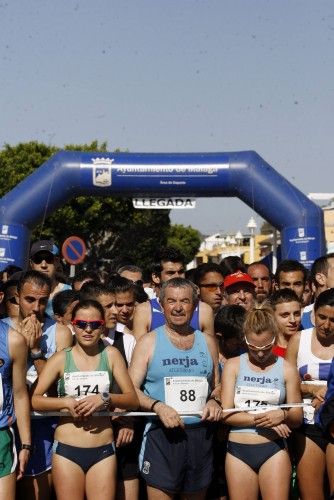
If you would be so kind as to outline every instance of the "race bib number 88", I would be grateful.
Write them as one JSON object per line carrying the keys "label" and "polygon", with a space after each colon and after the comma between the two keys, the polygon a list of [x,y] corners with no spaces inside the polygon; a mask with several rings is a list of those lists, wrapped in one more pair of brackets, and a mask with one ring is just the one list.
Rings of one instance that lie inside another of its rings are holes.
{"label": "race bib number 88", "polygon": [[194,412],[194,413],[202,411],[206,403],[208,394],[208,380],[204,377],[164,377],[165,400],[166,404],[172,407],[180,413],[185,412]]}

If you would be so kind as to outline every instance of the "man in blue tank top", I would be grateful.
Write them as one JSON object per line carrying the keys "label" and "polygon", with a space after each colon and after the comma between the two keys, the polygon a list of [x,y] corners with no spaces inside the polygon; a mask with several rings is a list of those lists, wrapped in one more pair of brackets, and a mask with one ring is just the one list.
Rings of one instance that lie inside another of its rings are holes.
{"label": "man in blue tank top", "polygon": [[[66,326],[56,322],[45,314],[51,288],[51,283],[48,274],[32,270],[25,273],[18,282],[17,299],[19,307],[19,317],[13,320],[11,326],[20,332],[26,342],[28,350],[27,370],[26,379],[29,386],[33,384],[44,367],[47,358],[51,357],[54,352],[64,349],[72,344],[72,333]],[[49,500],[51,490],[51,464],[53,436],[57,421],[56,417],[47,417],[32,420],[33,449],[23,478],[19,484],[17,498],[27,500]]]}
{"label": "man in blue tank top", "polygon": [[[0,320],[0,500],[15,500],[16,480],[22,477],[30,455],[31,449],[30,416],[30,405],[25,380],[26,370],[27,348],[22,336],[7,324]],[[21,449],[17,456],[15,444],[14,431],[12,426],[16,420],[21,443]],[[18,468],[18,473],[16,478],[16,468]]]}
{"label": "man in blue tank top", "polygon": [[160,302],[167,323],[157,329],[142,336],[136,345],[130,368],[130,375],[136,387],[141,407],[145,411],[154,412],[158,418],[151,418],[145,429],[140,458],[141,473],[147,484],[148,499],[155,498],[158,491],[173,494],[183,493],[192,494],[196,493],[196,499],[205,498],[205,492],[211,480],[212,470],[212,430],[208,423],[222,419],[222,411],[218,397],[219,393],[218,378],[218,353],[214,337],[194,329],[189,325],[198,300],[198,288],[191,282],[183,278],[173,278],[161,285]]}

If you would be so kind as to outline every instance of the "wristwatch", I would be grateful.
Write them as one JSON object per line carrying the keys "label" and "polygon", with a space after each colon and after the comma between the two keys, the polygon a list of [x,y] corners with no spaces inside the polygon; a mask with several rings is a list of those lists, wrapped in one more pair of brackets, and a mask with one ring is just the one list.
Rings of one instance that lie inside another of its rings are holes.
{"label": "wristwatch", "polygon": [[106,409],[107,407],[108,409],[110,402],[110,394],[107,392],[103,392],[101,393],[100,394],[101,398]]}
{"label": "wristwatch", "polygon": [[45,360],[45,356],[41,349],[40,351],[34,352],[30,351],[30,356],[31,360]]}

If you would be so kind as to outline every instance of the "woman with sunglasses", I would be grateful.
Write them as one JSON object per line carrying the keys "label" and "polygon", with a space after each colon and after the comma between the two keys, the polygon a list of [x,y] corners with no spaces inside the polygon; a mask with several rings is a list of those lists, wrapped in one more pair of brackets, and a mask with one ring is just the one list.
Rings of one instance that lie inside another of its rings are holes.
{"label": "woman with sunglasses", "polygon": [[[271,308],[264,302],[247,312],[244,325],[245,341],[248,351],[240,356],[226,360],[222,380],[222,405],[224,410],[233,408],[237,410],[224,412],[224,420],[231,428],[228,440],[226,462],[225,466],[230,500],[243,498],[258,500],[259,490],[263,500],[288,499],[290,482],[291,466],[285,440],[291,432],[291,428],[299,426],[302,420],[302,408],[279,408],[282,403],[297,403],[301,401],[297,369],[281,357],[274,355],[272,349],[275,344],[279,328]],[[249,407],[255,410],[246,411]]]}
{"label": "woman with sunglasses", "polygon": [[324,477],[326,466],[331,461],[327,458],[333,454],[334,439],[324,435],[321,429],[315,423],[315,411],[319,408],[325,397],[327,379],[334,354],[334,287],[321,293],[316,299],[314,307],[315,326],[295,334],[289,343],[286,357],[290,362],[295,364],[299,371],[301,382],[301,390],[304,402],[309,404],[304,410],[304,422],[301,428],[293,434],[293,449],[297,465],[297,476],[301,499],[324,500]]}
{"label": "woman with sunglasses", "polygon": [[[104,327],[104,312],[102,306],[94,300],[83,300],[74,307],[72,314],[72,322],[75,333],[76,341],[74,346],[57,353],[49,359],[39,378],[32,399],[33,409],[40,411],[66,411],[68,415],[61,417],[55,434],[54,451],[52,466],[52,472],[56,493],[58,500],[77,500],[90,499],[109,500],[115,498],[116,478],[116,462],[113,432],[109,417],[94,415],[100,411],[107,411],[113,407],[131,409],[137,408],[139,404],[133,385],[129,377],[124,360],[118,350],[111,346],[105,347],[100,337]],[[43,396],[56,381],[58,381],[58,398]],[[121,394],[110,394],[110,389],[114,377],[121,390]]]}

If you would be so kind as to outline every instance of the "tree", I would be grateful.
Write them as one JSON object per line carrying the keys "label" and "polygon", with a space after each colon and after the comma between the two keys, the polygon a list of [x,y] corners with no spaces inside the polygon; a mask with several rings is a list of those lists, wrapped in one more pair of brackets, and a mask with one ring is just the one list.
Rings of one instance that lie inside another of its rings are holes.
{"label": "tree", "polygon": [[[168,232],[170,224],[169,210],[135,210],[132,205],[132,200],[128,198],[119,199],[110,197],[98,198],[90,196],[80,196],[73,199],[57,210],[33,230],[32,239],[52,238],[61,245],[68,236],[75,235],[82,237],[87,244],[88,254],[85,264],[90,267],[105,267],[109,269],[113,260],[121,255],[125,255],[136,264],[146,268],[151,262],[157,247],[166,245]],[[0,196],[4,195],[51,157],[59,148],[47,145],[33,141],[12,146],[6,144],[0,154],[0,169],[1,173]],[[94,141],[89,144],[77,145],[68,145],[63,148],[68,150],[106,152],[108,143]]]}
{"label": "tree", "polygon": [[261,226],[260,230],[260,234],[264,235],[268,235],[272,233],[276,230],[275,229],[268,221],[264,221]]}
{"label": "tree", "polygon": [[176,225],[171,225],[168,234],[168,238],[167,242],[169,246],[173,246],[177,248],[184,254],[186,259],[186,263],[191,262],[194,258],[199,249],[201,241],[200,234],[198,231],[190,226],[184,226],[180,224],[174,224]]}

